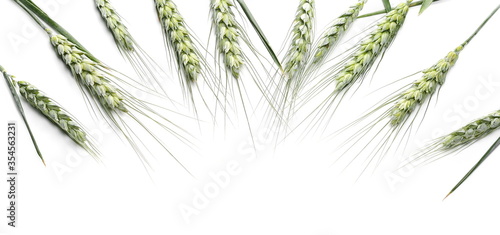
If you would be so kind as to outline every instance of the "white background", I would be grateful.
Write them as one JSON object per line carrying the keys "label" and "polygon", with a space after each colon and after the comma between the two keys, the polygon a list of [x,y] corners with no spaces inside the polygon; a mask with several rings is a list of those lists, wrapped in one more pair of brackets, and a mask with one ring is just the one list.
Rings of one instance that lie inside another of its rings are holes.
{"label": "white background", "polygon": [[[7,228],[5,219],[0,212],[0,231],[5,234],[293,234],[331,235],[346,234],[498,234],[500,230],[497,225],[500,218],[499,159],[496,153],[456,193],[446,200],[441,200],[450,189],[468,170],[496,138],[495,134],[482,140],[459,154],[449,156],[430,165],[401,173],[396,171],[400,160],[388,155],[379,169],[355,182],[356,177],[328,167],[334,161],[331,144],[311,139],[289,142],[275,149],[271,146],[260,148],[261,154],[255,159],[248,150],[249,137],[244,127],[227,131],[227,137],[211,141],[211,133],[205,133],[200,146],[202,154],[181,156],[197,177],[193,178],[187,174],[168,156],[159,156],[153,161],[155,170],[150,179],[135,156],[119,139],[109,133],[104,133],[105,139],[99,143],[105,157],[102,165],[89,158],[74,158],[72,142],[34,111],[25,106],[47,161],[47,167],[43,166],[37,157],[4,83],[1,82],[1,126],[14,119],[19,123],[19,149],[18,228]],[[407,21],[381,65],[370,87],[374,88],[428,67],[466,39],[496,6],[497,1],[441,0],[419,17],[417,7],[410,10]],[[433,104],[420,130],[408,147],[408,152],[417,151],[416,143],[449,132],[470,121],[500,107],[498,102],[500,86],[490,83],[486,92],[479,79],[499,79],[498,47],[500,18],[497,14],[463,52],[459,61],[450,74],[437,104]],[[99,128],[91,120],[71,75],[54,54],[46,36],[13,1],[0,1],[0,64],[20,79],[30,81],[59,101],[92,129]],[[92,52],[111,66],[132,74],[116,49],[92,1],[38,0],[39,5],[46,10]],[[115,1],[114,6],[126,20],[131,32],[143,48],[160,64],[166,64],[160,28],[157,21],[153,1]],[[292,21],[298,1],[280,0],[253,0],[247,2],[274,47],[279,48]],[[208,0],[178,0],[176,4],[199,39],[207,40],[209,33]],[[229,183],[186,220],[178,208],[191,205],[198,192],[214,185],[210,174],[221,173],[231,166],[237,168]],[[333,1],[317,0],[317,26],[318,32],[355,1],[343,0]],[[354,98],[337,122],[342,123],[370,108],[367,92]],[[379,17],[373,17],[356,22],[350,35],[360,31]],[[362,13],[383,9],[380,0],[370,0]],[[402,181],[394,185],[386,179],[387,174],[394,171],[400,175]],[[2,180],[1,187],[1,209],[6,205],[6,183]],[[268,143],[265,138],[255,137],[258,143]],[[252,28],[246,27],[247,32],[255,39]],[[13,43],[13,38],[22,39],[20,44]],[[253,42],[261,48],[259,40]],[[484,92],[478,97],[477,90]]]}

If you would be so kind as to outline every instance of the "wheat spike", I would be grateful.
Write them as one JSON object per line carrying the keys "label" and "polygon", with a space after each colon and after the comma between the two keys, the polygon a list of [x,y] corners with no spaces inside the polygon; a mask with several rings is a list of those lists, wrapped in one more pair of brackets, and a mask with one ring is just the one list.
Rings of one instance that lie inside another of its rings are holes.
{"label": "wheat spike", "polygon": [[95,3],[100,12],[102,16],[105,20],[108,28],[109,28],[113,35],[115,40],[120,48],[127,51],[134,51],[135,49],[134,45],[134,41],[126,26],[122,22],[122,20],[108,0],[95,0]]}
{"label": "wheat spike", "polygon": [[124,22],[123,19],[114,8],[109,0],[95,0],[95,4],[113,37],[116,45],[121,55],[127,60],[141,80],[150,84],[155,91],[162,91],[168,98],[168,94],[164,88],[162,80],[165,74],[158,64],[144,51],[136,40],[132,36]]}
{"label": "wheat spike", "polygon": [[479,139],[485,136],[500,127],[500,111],[496,111],[482,118],[478,119],[451,133],[443,138],[442,139],[441,143],[444,149],[452,149],[470,143]]}
{"label": "wheat spike", "polygon": [[333,78],[336,82],[336,91],[341,91],[350,86],[367,72],[377,59],[379,55],[387,49],[396,36],[404,22],[409,9],[409,5],[413,0],[409,0],[404,3],[399,4],[391,11],[385,15],[382,21],[378,23],[375,30],[371,32],[367,39],[363,40],[360,44],[358,44],[352,56],[348,58],[347,62],[343,67]]}
{"label": "wheat spike", "polygon": [[90,59],[86,53],[78,48],[74,43],[70,42],[67,38],[60,34],[57,34],[48,29],[47,30],[50,36],[50,40],[56,51],[71,70],[76,79],[89,90],[91,94],[95,96],[104,107],[110,110],[117,110],[127,112],[127,110],[123,102],[123,99],[117,90],[100,71],[97,63]]}
{"label": "wheat spike", "polygon": [[120,132],[133,148],[141,159],[146,169],[150,166],[144,155],[143,150],[141,150],[140,145],[147,149],[148,147],[135,136],[134,131],[125,121],[120,114],[124,113],[130,117],[138,124],[177,161],[189,172],[177,159],[149,127],[143,124],[135,115],[139,115],[152,121],[157,124],[157,129],[165,130],[169,132],[179,139],[183,143],[190,144],[188,139],[175,131],[176,130],[185,131],[149,107],[147,102],[137,99],[127,92],[117,88],[112,83],[113,81],[108,80],[108,75],[112,78],[120,79],[110,74],[111,70],[100,62],[96,62],[88,58],[89,56],[66,38],[62,35],[53,33],[47,28],[51,41],[57,52],[68,66],[79,83],[86,87],[92,96],[98,100],[106,114],[106,118],[115,129]]}
{"label": "wheat spike", "polygon": [[[346,140],[342,145],[349,146],[348,150],[354,147],[359,141],[367,136],[373,139],[381,137],[383,138],[377,142],[371,143],[358,153],[356,157],[363,153],[365,148],[369,149],[373,148],[372,152],[367,156],[371,161],[379,156],[379,160],[391,149],[398,149],[400,144],[406,141],[404,140],[410,137],[413,124],[414,124],[421,107],[425,107],[444,83],[447,75],[450,70],[455,64],[459,58],[459,54],[463,49],[466,44],[462,44],[452,51],[429,68],[422,71],[421,78],[406,86],[402,89],[392,96],[388,96],[385,101],[382,101],[380,105],[342,129],[346,130],[351,127],[380,110],[386,110],[373,121],[370,121],[369,124],[358,131],[351,137]],[[373,128],[379,124],[384,124],[378,128]],[[375,133],[374,136],[368,134]]]}
{"label": "wheat spike", "polygon": [[455,152],[465,148],[496,130],[500,127],[500,110],[489,114],[466,125],[461,128],[434,140],[422,150],[413,155],[410,162],[415,165],[420,165],[428,163],[445,156],[446,154]]}
{"label": "wheat spike", "polygon": [[414,82],[411,87],[399,95],[400,98],[396,102],[390,112],[391,125],[396,126],[400,124],[410,116],[417,106],[421,104],[433,95],[436,91],[445,81],[447,73],[453,66],[459,58],[459,53],[464,49],[462,44],[453,51],[449,52],[447,56],[439,61],[431,67],[423,71],[422,78]]}
{"label": "wheat spike", "polygon": [[315,12],[315,0],[300,0],[300,3],[296,13],[295,19],[293,23],[291,35],[291,44],[285,57],[285,66],[284,70],[287,75],[292,78],[295,77],[296,73],[300,71],[303,67],[307,58],[307,54],[309,51],[312,42],[313,36],[313,32]]}
{"label": "wheat spike", "polygon": [[232,0],[211,0],[212,18],[212,22],[216,31],[216,39],[217,47],[226,67],[231,73],[234,78],[239,78],[241,70],[244,65],[244,60],[239,42],[241,33],[240,34],[240,29],[233,12],[231,8],[235,6]]}
{"label": "wheat spike", "polygon": [[56,102],[34,86],[27,82],[23,81],[15,81],[16,84],[22,97],[32,106],[41,112],[45,116],[60,127],[73,141],[89,152],[93,157],[97,158],[97,152],[91,142],[87,137],[88,136],[83,127],[77,122],[75,118],[71,115]]}
{"label": "wheat spike", "polygon": [[155,0],[157,11],[165,34],[170,46],[174,49],[177,61],[188,81],[193,82],[197,80],[197,78],[201,71],[200,58],[196,49],[194,46],[193,41],[183,19],[178,10],[174,2],[169,0]]}
{"label": "wheat spike", "polygon": [[314,53],[313,64],[321,63],[333,50],[335,45],[342,37],[352,24],[357,17],[364,6],[367,0],[359,0],[356,4],[352,6],[338,18],[330,24],[323,34],[316,49]]}
{"label": "wheat spike", "polygon": [[[409,10],[409,6],[412,0],[409,0],[398,5],[384,16],[374,27],[374,29],[362,40],[349,50],[349,54],[337,65],[333,66],[319,76],[324,76],[320,81],[312,86],[292,107],[290,113],[295,113],[299,107],[303,107],[310,101],[317,98],[325,89],[330,88],[331,84],[335,83],[335,87],[330,91],[326,91],[327,97],[317,106],[300,122],[294,130],[298,127],[307,122],[309,123],[305,134],[316,132],[324,124],[328,125],[331,121],[336,110],[350,88],[354,85],[356,81],[363,79],[377,59],[387,50],[405,21],[406,16]],[[299,91],[301,83],[295,90]],[[308,79],[305,79],[302,83]]]}

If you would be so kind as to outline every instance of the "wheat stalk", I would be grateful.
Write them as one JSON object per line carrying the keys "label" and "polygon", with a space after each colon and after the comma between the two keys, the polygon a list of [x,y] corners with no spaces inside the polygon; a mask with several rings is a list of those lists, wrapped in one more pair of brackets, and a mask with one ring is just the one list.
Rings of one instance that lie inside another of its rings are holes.
{"label": "wheat stalk", "polygon": [[335,46],[352,24],[357,17],[364,6],[367,0],[359,0],[356,4],[352,6],[345,12],[328,26],[320,40],[318,45],[316,48],[314,53],[313,64],[317,64],[322,62],[333,50]]}
{"label": "wheat stalk", "polygon": [[496,130],[500,128],[500,109],[487,115],[479,119],[472,121],[459,129],[434,140],[426,146],[423,150],[412,156],[410,163],[414,165],[419,165],[428,163],[445,156],[445,154],[455,152],[465,148],[484,137],[485,137]]}
{"label": "wheat stalk", "polygon": [[284,60],[285,67],[284,70],[287,75],[292,78],[295,77],[296,73],[302,69],[307,59],[307,54],[309,51],[312,42],[313,36],[313,32],[315,12],[315,6],[314,8],[315,0],[300,0],[299,6],[296,13],[294,21],[292,27],[291,37],[291,41],[292,41]]}
{"label": "wheat stalk", "polygon": [[116,11],[109,0],[95,0],[95,4],[106,24],[114,39],[115,43],[121,54],[131,65],[139,77],[145,82],[147,82],[152,85],[155,90],[161,89],[166,96],[167,94],[162,85],[162,81],[160,80],[164,73],[160,67],[156,63],[140,46],[135,40],[124,23],[122,18]]}
{"label": "wheat stalk", "polygon": [[59,126],[72,140],[83,148],[96,159],[98,157],[98,153],[95,148],[81,124],[70,114],[56,102],[34,86],[27,82],[23,81],[15,81],[15,83],[18,87],[21,95],[28,103],[39,111],[50,120]]}
{"label": "wheat stalk", "polygon": [[[371,143],[363,148],[354,158],[358,157],[369,146],[375,149],[367,156],[371,159],[384,156],[391,148],[398,149],[400,143],[404,142],[404,139],[409,137],[411,133],[411,127],[414,122],[421,107],[431,99],[444,83],[448,73],[458,60],[459,54],[463,49],[466,43],[459,45],[454,51],[449,52],[445,57],[429,68],[422,71],[422,75],[420,79],[416,80],[400,92],[393,96],[390,96],[378,106],[369,112],[340,130],[345,130],[349,129],[372,114],[389,106],[380,116],[376,117],[375,121],[370,121],[369,124],[358,131],[344,142],[341,146],[348,146],[348,150],[352,149],[357,143],[367,136],[373,140],[379,137],[383,138],[373,146]],[[373,130],[376,125],[380,123],[385,123],[388,118],[387,124],[383,124],[380,129]],[[372,131],[376,132],[374,136],[367,135]],[[408,120],[410,121],[408,126],[404,127]],[[398,141],[397,137],[401,137]],[[411,120],[412,115],[414,115],[412,120]]]}
{"label": "wheat stalk", "polygon": [[444,149],[452,149],[470,143],[479,139],[483,137],[500,127],[500,111],[496,111],[482,118],[476,120],[453,132],[449,134],[442,139],[441,143]]}
{"label": "wheat stalk", "polygon": [[[317,131],[324,124],[328,125],[336,110],[347,92],[358,80],[363,78],[380,56],[387,50],[405,21],[409,9],[409,5],[412,0],[408,0],[398,5],[391,11],[386,14],[374,27],[367,37],[362,40],[349,50],[349,55],[341,61],[338,65],[330,67],[323,73],[318,76],[324,76],[320,81],[313,85],[305,94],[301,95],[296,105],[294,100],[290,108],[290,116],[295,113],[297,109],[304,106],[317,97],[334,82],[336,84],[332,91],[326,91],[326,98],[322,100],[320,104],[314,107],[309,113],[292,131],[295,131],[298,127],[307,122],[306,134]],[[295,93],[299,92],[301,84],[295,85]],[[303,83],[307,79],[301,79]],[[299,97],[297,94],[293,96]]]}
{"label": "wheat stalk", "polygon": [[347,31],[356,19],[366,2],[366,0],[359,0],[355,5],[350,6],[348,10],[329,24],[318,41],[314,45],[314,49],[311,53],[311,61],[306,62],[305,68],[301,73],[303,76],[298,79],[293,86],[293,93],[292,93],[289,106],[292,111],[294,109],[294,103],[302,88],[309,83],[310,79],[314,77],[317,70],[334,50],[337,44]]}
{"label": "wheat stalk", "polygon": [[51,43],[60,57],[69,67],[77,80],[87,88],[91,94],[97,98],[103,107],[114,111],[118,110],[124,112],[128,112],[123,102],[123,97],[117,90],[100,71],[98,63],[88,58],[87,53],[81,50],[64,36],[56,33],[49,29],[46,29],[49,34]]}
{"label": "wheat stalk", "polygon": [[[195,113],[198,113],[197,109],[194,105],[193,89],[199,78],[203,79],[204,84],[208,86],[209,90],[215,97],[216,107],[221,106],[221,101],[218,96],[220,93],[221,85],[211,69],[205,58],[200,52],[206,51],[203,47],[191,32],[188,26],[175,3],[170,0],[155,0],[158,17],[162,27],[162,31],[167,48],[168,53],[175,62],[178,69],[181,84],[184,89],[185,99],[190,101],[195,109]],[[198,90],[203,103],[212,115],[216,112],[210,111],[211,105],[208,105],[203,93]]]}
{"label": "wheat stalk", "polygon": [[241,33],[239,25],[236,20],[232,8],[234,4],[232,0],[211,0],[212,20],[213,25],[216,31],[216,42],[219,52],[228,71],[230,71],[234,78],[239,78],[241,70],[244,65],[244,61],[239,41]]}
{"label": "wheat stalk", "polygon": [[434,94],[437,89],[444,83],[447,73],[454,65],[459,58],[459,54],[472,40],[484,26],[498,10],[500,6],[499,6],[491,13],[475,31],[471,36],[453,51],[449,52],[447,56],[439,61],[434,65],[426,70],[422,71],[423,75],[421,79],[414,82],[411,87],[399,95],[399,98],[390,112],[391,119],[391,123],[393,126],[397,126],[407,119],[416,107],[418,105]]}
{"label": "wheat stalk", "polygon": [[[352,149],[360,141],[367,136],[371,139],[368,145],[364,146],[362,150],[357,153],[356,158],[367,149],[374,147],[372,152],[367,156],[371,158],[370,163],[377,156],[382,157],[387,154],[389,150],[393,149],[397,150],[400,146],[400,144],[408,141],[413,131],[414,124],[420,123],[417,119],[425,117],[425,111],[422,116],[418,114],[423,107],[427,111],[429,107],[430,101],[433,97],[438,95],[438,91],[444,84],[449,71],[454,67],[459,58],[459,55],[484,26],[495,13],[498,9],[497,7],[474,32],[470,37],[443,58],[430,67],[420,72],[421,76],[419,79],[404,87],[392,95],[388,96],[369,112],[342,129],[343,130],[349,129],[364,119],[380,111],[382,112],[375,120],[369,121],[369,124],[358,131],[344,142],[341,146],[348,146],[348,150]],[[485,131],[483,126],[478,126],[475,135],[472,131],[473,124],[463,130],[459,131],[453,133],[436,141],[416,158],[420,159],[427,155],[442,155],[445,150],[449,150],[455,148],[455,144],[464,139],[470,138],[482,131]],[[374,132],[374,136],[368,134]],[[461,131],[465,132],[461,135]],[[375,139],[379,141],[372,141]]]}
{"label": "wheat stalk", "polygon": [[409,0],[404,3],[399,4],[391,11],[385,15],[382,21],[378,23],[375,30],[371,32],[367,39],[364,40],[356,46],[354,53],[347,60],[347,61],[341,70],[332,77],[336,82],[336,92],[341,91],[349,87],[366,73],[371,67],[377,59],[389,46],[396,36],[404,22],[409,9],[409,5],[413,0]]}
{"label": "wheat stalk", "polygon": [[459,54],[463,49],[465,45],[461,45],[453,51],[449,52],[447,56],[439,61],[434,65],[421,72],[423,73],[422,78],[414,82],[411,87],[404,91],[398,96],[399,98],[395,103],[393,107],[390,111],[390,121],[393,126],[398,126],[407,119],[416,108],[417,106],[421,104],[432,96],[440,86],[442,86],[445,81],[446,76],[448,72],[454,65],[459,58]]}
{"label": "wheat stalk", "polygon": [[[158,137],[158,131],[166,131],[175,138],[168,141],[172,146],[176,140],[188,146],[192,147],[191,135],[156,110],[160,110],[179,115],[186,119],[187,116],[172,111],[164,107],[165,97],[147,88],[141,84],[133,81],[125,75],[114,70],[93,56],[89,51],[84,49],[74,38],[69,39],[66,35],[71,35],[57,24],[42,10],[29,0],[15,0],[47,33],[56,52],[71,71],[73,76],[84,91],[86,89],[85,95],[90,95],[95,102],[90,103],[99,105],[95,110],[105,119],[119,136],[129,143],[139,157],[146,170],[151,169],[151,166],[145,157],[144,150],[151,155],[149,142],[138,135],[137,131],[144,132],[171,156],[189,173],[189,172],[175,156],[164,142],[164,138]],[[152,98],[158,98],[160,103],[142,100],[133,96],[124,88],[131,88],[146,93]],[[128,121],[132,121],[134,125],[129,125]],[[148,123],[142,123],[145,119]]]}
{"label": "wheat stalk", "polygon": [[[190,140],[174,131],[173,127],[183,132],[185,131],[149,107],[149,103],[135,98],[124,90],[116,88],[108,78],[111,75],[108,68],[100,62],[89,59],[87,53],[78,49],[76,45],[60,34],[53,33],[50,29],[45,29],[49,33],[52,44],[64,62],[68,65],[77,81],[88,89],[91,95],[98,100],[107,115],[107,120],[121,133],[134,149],[143,163],[146,169],[151,167],[145,158],[143,153],[139,146],[140,143],[146,147],[142,141],[135,136],[134,131],[119,114],[124,113],[131,117],[138,124],[157,142],[189,173],[189,172],[158,137],[145,125],[137,118],[137,114],[152,121],[157,124],[159,128],[167,131],[174,135],[180,141],[186,144],[191,144]],[[169,125],[161,122],[160,120],[166,121]],[[130,110],[135,112],[129,112]]]}
{"label": "wheat stalk", "polygon": [[95,3],[100,12],[102,16],[105,20],[108,27],[113,35],[115,40],[120,48],[127,51],[135,51],[134,41],[126,26],[122,22],[122,20],[108,0],[95,0]]}
{"label": "wheat stalk", "polygon": [[173,156],[170,152],[156,135],[137,119],[137,117],[128,110],[136,111],[135,113],[149,119],[160,126],[160,128],[168,131],[185,143],[190,142],[185,137],[177,133],[170,127],[153,118],[156,117],[167,122],[177,128],[179,127],[149,107],[147,103],[141,100],[136,99],[125,91],[117,88],[111,82],[108,78],[110,72],[102,72],[109,69],[100,62],[96,62],[88,58],[87,53],[78,49],[76,45],[60,34],[53,33],[50,29],[46,29],[49,34],[52,44],[64,62],[68,65],[77,81],[86,87],[89,92],[97,99],[108,116],[109,119],[112,123],[124,136],[141,158],[145,164],[149,164],[145,159],[137,144],[129,134],[135,132],[127,125],[119,114],[126,113],[139,124],[164,148]]}
{"label": "wheat stalk", "polygon": [[201,70],[200,62],[201,58],[198,54],[198,50],[194,47],[194,43],[186,26],[183,18],[180,14],[174,2],[169,0],[155,0],[156,8],[165,34],[169,44],[175,52],[175,56],[188,82],[195,82]]}

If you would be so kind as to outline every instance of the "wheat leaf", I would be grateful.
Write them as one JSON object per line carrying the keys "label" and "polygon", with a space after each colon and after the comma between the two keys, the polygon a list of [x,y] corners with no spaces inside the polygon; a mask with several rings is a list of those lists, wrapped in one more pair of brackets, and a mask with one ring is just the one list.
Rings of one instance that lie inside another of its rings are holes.
{"label": "wheat leaf", "polygon": [[452,193],[453,193],[467,180],[478,168],[496,149],[500,144],[500,138],[498,138],[494,143],[482,157],[471,169],[456,185],[447,195],[444,199],[448,198]]}
{"label": "wheat leaf", "polygon": [[0,65],[0,71],[2,72],[6,82],[11,92],[13,98],[15,102],[17,108],[26,126],[29,133],[31,139],[38,155],[40,158],[43,164],[46,165],[40,149],[39,148],[26,117],[22,104],[20,100],[20,95],[18,90],[14,84],[15,84],[12,76],[7,73],[4,68]]}
{"label": "wheat leaf", "polygon": [[50,27],[57,32],[63,35],[76,45],[78,45],[79,49],[86,52],[89,55],[90,59],[91,59],[97,62],[98,60],[80,43],[67,31],[50,17],[40,8],[34,3],[30,0],[13,0],[17,3],[30,14],[33,15],[33,13],[36,17],[44,22]]}
{"label": "wheat leaf", "polygon": [[419,15],[423,13],[431,4],[434,1],[432,0],[423,0],[423,2],[419,12]]}
{"label": "wheat leaf", "polygon": [[248,19],[264,45],[272,58],[281,71],[283,71],[282,65],[281,64],[276,54],[272,48],[267,38],[260,27],[250,10],[246,4],[244,0],[237,0],[237,1],[241,7],[244,13]]}

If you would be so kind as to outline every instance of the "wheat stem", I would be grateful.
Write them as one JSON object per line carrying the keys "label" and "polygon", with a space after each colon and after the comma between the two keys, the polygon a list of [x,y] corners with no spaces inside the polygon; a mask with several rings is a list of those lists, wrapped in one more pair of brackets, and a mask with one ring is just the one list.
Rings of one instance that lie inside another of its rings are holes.
{"label": "wheat stem", "polygon": [[481,30],[488,22],[496,13],[499,10],[500,6],[500,5],[496,7],[490,14],[482,23],[476,30],[464,43],[464,44],[468,44]]}
{"label": "wheat stem", "polygon": [[[358,19],[363,18],[365,18],[378,15],[385,14],[388,12],[384,9],[385,10],[381,10],[365,14],[361,15],[357,17]],[[422,5],[424,1],[421,0],[416,2],[410,3],[409,7],[413,7]],[[436,2],[440,0],[438,0],[433,0],[433,2]]]}

